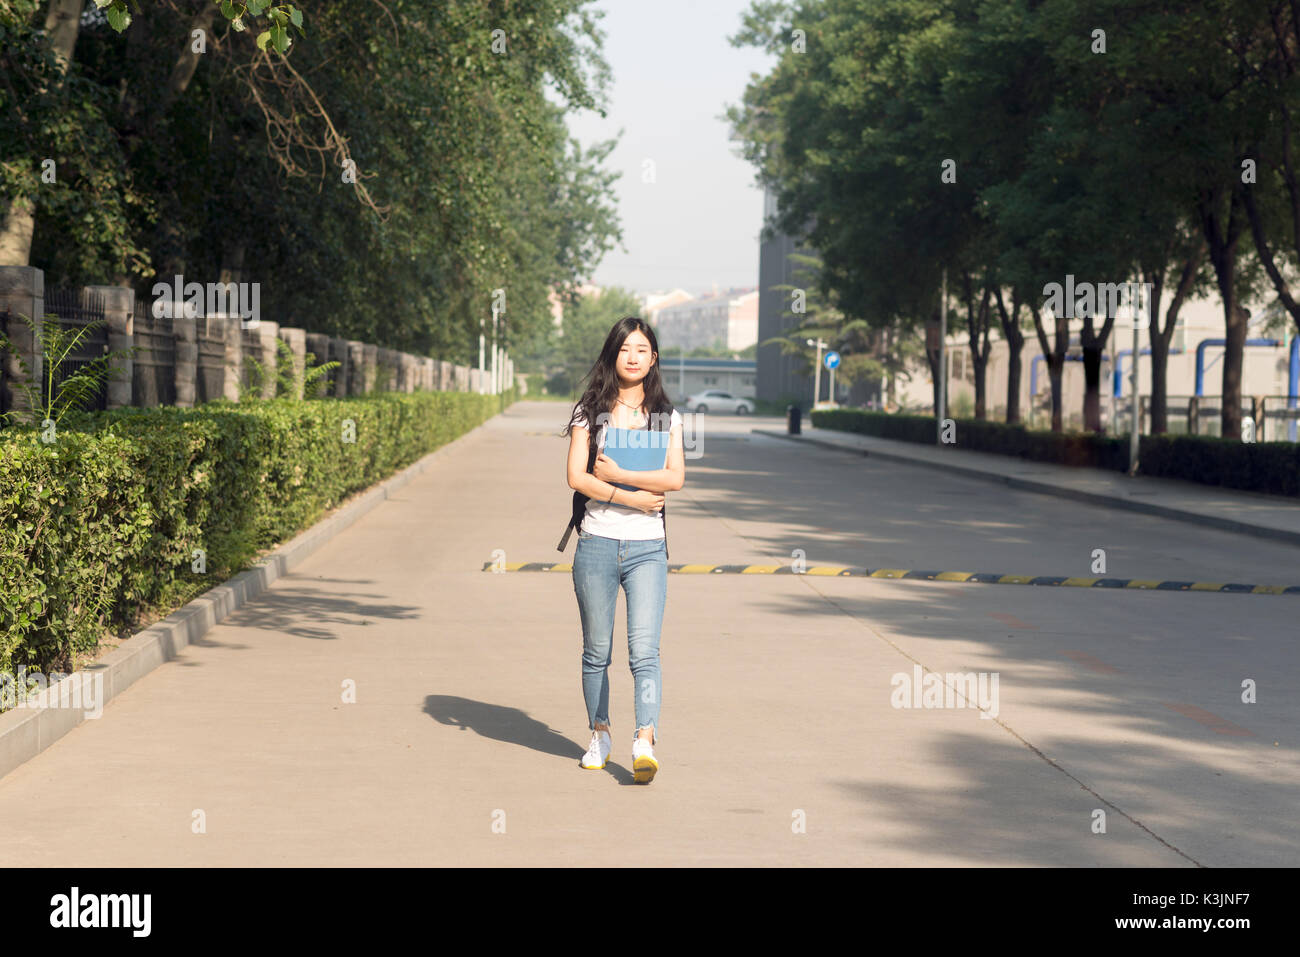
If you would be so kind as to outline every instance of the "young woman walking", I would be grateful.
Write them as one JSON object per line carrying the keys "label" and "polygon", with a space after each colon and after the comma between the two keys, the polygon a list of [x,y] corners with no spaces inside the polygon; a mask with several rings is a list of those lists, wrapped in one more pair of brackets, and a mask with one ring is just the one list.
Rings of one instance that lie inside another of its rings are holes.
{"label": "young woman walking", "polygon": [[[575,490],[571,522],[558,547],[562,552],[574,527],[579,531],[572,571],[583,631],[582,686],[593,738],[580,766],[587,769],[603,769],[611,751],[608,668],[611,660],[615,608],[620,584],[626,593],[629,665],[634,679],[635,734],[633,748],[634,781],[649,784],[660,766],[654,754],[661,696],[660,633],[666,599],[668,565],[664,492],[681,489],[685,478],[681,415],[670,404],[662,386],[655,333],[641,318],[624,317],[613,326],[592,369],[589,386],[573,409],[566,431],[571,438],[566,468],[568,485]],[[665,468],[654,470],[624,470],[601,451],[605,448],[665,447]],[[646,431],[667,432],[667,436],[644,435]]]}

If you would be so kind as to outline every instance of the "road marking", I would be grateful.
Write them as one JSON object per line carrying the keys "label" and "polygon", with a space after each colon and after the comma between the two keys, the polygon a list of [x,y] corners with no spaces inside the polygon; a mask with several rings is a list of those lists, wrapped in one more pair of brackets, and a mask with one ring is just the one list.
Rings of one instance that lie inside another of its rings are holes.
{"label": "road marking", "polygon": [[1255,736],[1253,732],[1243,727],[1237,725],[1211,712],[1189,704],[1164,702],[1159,702],[1164,706],[1209,728],[1219,734],[1241,737],[1248,736]]}
{"label": "road marking", "polygon": [[1095,672],[1103,674],[1121,674],[1120,670],[1087,653],[1073,650],[1064,650],[1060,653]]}
{"label": "road marking", "polygon": [[[1214,583],[1185,581],[1004,574],[978,572],[894,569],[887,568],[873,569],[856,566],[807,566],[797,573],[791,565],[727,564],[690,563],[669,565],[669,571],[678,574],[720,575],[725,574],[765,574],[788,575],[801,574],[823,577],[847,577],[941,581],[947,582],[1084,588],[1283,595],[1288,594],[1300,595],[1300,585],[1257,585],[1237,583]],[[560,572],[572,572],[571,562],[509,562],[499,565],[487,560],[481,570]]]}

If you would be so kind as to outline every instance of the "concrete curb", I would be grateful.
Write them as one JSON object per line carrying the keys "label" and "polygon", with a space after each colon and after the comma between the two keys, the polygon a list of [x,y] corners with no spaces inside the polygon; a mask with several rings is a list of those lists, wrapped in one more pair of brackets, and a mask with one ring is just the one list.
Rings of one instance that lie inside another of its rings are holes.
{"label": "concrete curb", "polygon": [[892,452],[855,448],[834,442],[789,434],[773,430],[752,429],[757,434],[811,444],[848,453],[938,469],[1023,490],[1132,511],[1300,546],[1300,533],[1164,506],[1098,493],[1062,487],[1045,482],[1000,474],[973,467],[934,461]]}
{"label": "concrete curb", "polygon": [[[88,718],[87,711],[102,711],[104,705],[146,674],[177,656],[178,652],[300,565],[302,561],[430,467],[437,460],[455,450],[500,413],[496,414],[367,491],[333,515],[308,528],[261,560],[257,566],[207,591],[79,671],[64,678],[37,695],[37,701],[0,714],[0,779],[50,746]],[[92,700],[94,707],[83,707]]]}

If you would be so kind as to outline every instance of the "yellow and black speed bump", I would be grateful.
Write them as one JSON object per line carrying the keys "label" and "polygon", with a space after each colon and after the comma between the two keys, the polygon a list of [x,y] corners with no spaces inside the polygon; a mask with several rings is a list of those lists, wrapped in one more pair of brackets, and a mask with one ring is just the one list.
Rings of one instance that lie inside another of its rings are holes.
{"label": "yellow and black speed bump", "polygon": [[[680,574],[758,574],[803,575],[827,577],[865,577],[883,579],[902,579],[991,584],[1006,584],[1170,591],[1224,592],[1259,594],[1300,594],[1300,586],[1266,585],[1085,577],[1014,575],[1008,574],[864,568],[849,566],[807,566],[800,573],[788,565],[732,565],[678,564],[669,566],[669,572]],[[504,563],[484,562],[483,570],[554,572],[569,573],[572,569],[571,563]]]}

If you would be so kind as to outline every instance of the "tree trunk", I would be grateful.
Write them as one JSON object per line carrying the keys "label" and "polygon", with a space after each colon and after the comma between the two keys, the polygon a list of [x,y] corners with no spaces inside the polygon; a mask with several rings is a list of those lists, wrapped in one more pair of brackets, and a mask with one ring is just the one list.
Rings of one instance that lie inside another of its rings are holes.
{"label": "tree trunk", "polygon": [[1151,323],[1149,329],[1152,371],[1151,420],[1151,434],[1165,434],[1168,426],[1167,385],[1167,363],[1171,341],[1176,327],[1181,307],[1186,300],[1200,267],[1206,248],[1203,238],[1194,245],[1184,261],[1175,290],[1162,325],[1160,319],[1166,263],[1161,263],[1159,268],[1146,270],[1145,279],[1152,284],[1151,308]]}
{"label": "tree trunk", "polygon": [[1066,353],[1069,342],[1068,318],[1061,316],[1054,316],[1055,336],[1055,346],[1049,346],[1046,332],[1043,326],[1040,308],[1034,306],[1031,299],[1030,308],[1034,321],[1035,331],[1047,365],[1051,387],[1052,431],[1060,433],[1063,429],[1063,418],[1061,382]]}
{"label": "tree trunk", "polygon": [[1051,391],[1051,431],[1059,433],[1063,431],[1062,384],[1064,357],[1053,354],[1047,357],[1046,362],[1048,369]]}
{"label": "tree trunk", "polygon": [[975,382],[975,419],[982,420],[987,419],[986,370],[990,347],[989,337],[991,288],[986,281],[978,310],[974,308],[973,297],[968,274],[967,278],[968,304],[968,322],[973,369]]}
{"label": "tree trunk", "polygon": [[1248,315],[1236,305],[1236,274],[1237,246],[1241,230],[1239,193],[1236,185],[1225,187],[1230,190],[1226,220],[1220,209],[1223,187],[1215,187],[1201,197],[1198,208],[1210,258],[1223,304],[1225,323],[1225,353],[1223,363],[1221,406],[1221,433],[1224,438],[1241,439],[1241,374]]}
{"label": "tree trunk", "polygon": [[[35,223],[35,204],[30,198],[20,195],[10,199],[0,229],[0,265],[29,265]],[[50,0],[44,26],[58,64],[60,78],[64,75],[72,58],[78,33],[84,0]]]}
{"label": "tree trunk", "polygon": [[1094,333],[1092,324],[1093,316],[1086,316],[1080,336],[1085,378],[1085,390],[1083,407],[1084,430],[1102,433],[1100,391],[1100,370],[1105,347],[1113,327],[1114,316],[1107,316],[1099,334]]}
{"label": "tree trunk", "polygon": [[1223,437],[1240,440],[1241,436],[1242,402],[1241,387],[1244,351],[1250,313],[1235,302],[1235,288],[1232,288],[1231,317],[1227,324],[1225,351],[1223,362],[1221,433]]}
{"label": "tree trunk", "polygon": [[238,283],[242,281],[245,252],[245,245],[242,241],[236,240],[223,247],[219,281],[223,283]]}
{"label": "tree trunk", "polygon": [[1001,326],[1008,345],[1008,374],[1006,420],[1009,425],[1021,422],[1020,403],[1020,390],[1022,375],[1022,355],[1024,336],[1019,326],[1019,311],[1021,304],[1017,294],[1013,289],[1012,308],[1009,316],[1006,309],[1001,288],[995,286],[995,294]]}

